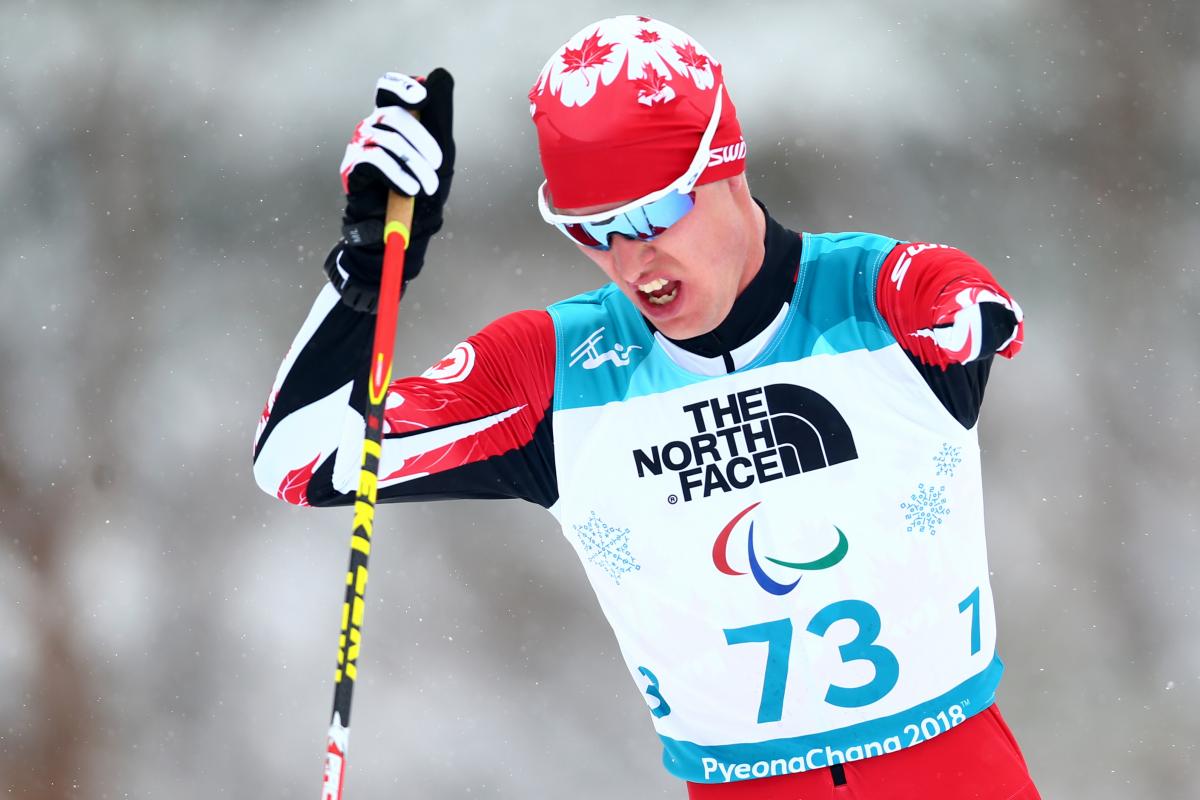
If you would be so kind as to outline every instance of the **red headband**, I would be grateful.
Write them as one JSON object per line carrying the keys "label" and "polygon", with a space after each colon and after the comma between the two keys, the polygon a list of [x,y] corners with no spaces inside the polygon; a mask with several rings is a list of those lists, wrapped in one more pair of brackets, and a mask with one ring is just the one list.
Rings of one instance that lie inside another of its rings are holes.
{"label": "red headband", "polygon": [[[554,208],[569,209],[633,200],[663,188],[680,177],[689,166],[712,115],[717,90],[724,85],[721,65],[687,34],[667,24],[641,16],[624,16],[598,21],[580,31],[550,57],[529,95],[543,168]],[[709,164],[697,183],[702,184],[743,173],[746,149],[732,101],[726,89],[717,131],[710,151]]]}

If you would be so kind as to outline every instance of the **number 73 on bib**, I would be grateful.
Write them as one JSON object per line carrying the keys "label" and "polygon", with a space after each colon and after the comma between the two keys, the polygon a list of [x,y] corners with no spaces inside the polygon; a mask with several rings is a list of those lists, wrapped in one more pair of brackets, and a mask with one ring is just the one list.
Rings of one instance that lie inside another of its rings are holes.
{"label": "number 73 on bib", "polygon": [[[857,633],[853,639],[837,647],[842,662],[868,661],[874,669],[874,677],[867,683],[857,686],[844,686],[831,682],[826,689],[824,699],[827,704],[845,708],[863,707],[879,701],[895,687],[899,679],[900,666],[894,652],[877,642],[882,629],[881,617],[875,607],[866,601],[850,599],[831,603],[816,613],[805,628],[807,632],[823,638],[835,623],[849,619],[857,625]],[[752,643],[766,643],[767,651],[762,690],[757,719],[759,724],[780,721],[788,678],[790,655],[793,636],[793,624],[790,617],[742,627],[724,629],[726,643],[731,646]],[[972,611],[970,642],[972,655],[979,651],[979,590],[977,586],[958,606],[959,613]]]}

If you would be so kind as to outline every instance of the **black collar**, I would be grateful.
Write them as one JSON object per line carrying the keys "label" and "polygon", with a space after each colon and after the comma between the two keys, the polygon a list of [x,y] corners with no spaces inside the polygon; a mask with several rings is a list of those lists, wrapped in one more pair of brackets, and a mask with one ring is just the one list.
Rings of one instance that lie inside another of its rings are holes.
{"label": "black collar", "polygon": [[736,299],[727,317],[713,331],[683,340],[669,340],[696,355],[709,358],[722,357],[728,369],[732,371],[731,351],[747,343],[764,330],[777,316],[783,304],[791,300],[800,259],[802,242],[800,235],[787,229],[772,218],[763,204],[755,199],[765,216],[764,257],[760,270]]}

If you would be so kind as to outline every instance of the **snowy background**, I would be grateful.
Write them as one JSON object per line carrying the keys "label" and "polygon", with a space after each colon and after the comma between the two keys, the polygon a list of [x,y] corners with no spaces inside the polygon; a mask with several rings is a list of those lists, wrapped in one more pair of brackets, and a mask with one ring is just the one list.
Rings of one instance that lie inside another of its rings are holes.
{"label": "snowy background", "polygon": [[[521,4],[478,3],[0,0],[0,682],[0,795],[27,800],[318,796],[351,514],[292,509],[257,491],[249,473],[250,440],[277,364],[323,280],[319,264],[338,232],[340,154],[382,71],[447,67],[456,75],[459,164],[446,227],[401,312],[399,370],[418,372],[466,335],[510,309],[539,306],[597,284],[601,276],[538,218],[531,199],[540,176],[525,95],[548,54],[588,21],[633,9],[687,29],[721,60],[748,139],[751,187],[781,221],[799,230],[868,230],[959,245],[993,267],[1028,315],[1026,352],[994,370],[982,424],[990,551],[1006,674],[1000,700],[1046,798],[1200,797],[1200,534],[1198,523],[1200,340],[1200,5],[1192,0],[935,0],[690,4],[685,2]],[[379,515],[347,785],[351,797],[682,797],[682,787],[662,770],[648,715],[572,553],[547,513],[519,502],[386,506]]]}

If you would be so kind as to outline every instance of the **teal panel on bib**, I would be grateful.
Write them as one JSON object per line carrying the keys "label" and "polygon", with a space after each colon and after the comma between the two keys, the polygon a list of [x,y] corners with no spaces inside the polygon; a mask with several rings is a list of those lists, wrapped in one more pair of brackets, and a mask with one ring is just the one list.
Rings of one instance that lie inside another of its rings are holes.
{"label": "teal panel on bib", "polygon": [[638,311],[613,283],[552,305],[548,309],[554,323],[557,347],[554,402],[555,410],[592,407],[637,396],[665,391],[689,383],[689,374],[678,370],[664,370],[663,361],[674,366],[656,344],[648,327]]}
{"label": "teal panel on bib", "polygon": [[787,325],[788,331],[780,343],[780,351],[771,361],[791,361],[815,355],[834,355],[863,349],[876,350],[888,346],[895,341],[875,302],[875,288],[880,268],[898,240],[867,233],[830,233],[824,234],[804,234],[800,272]]}
{"label": "teal panel on bib", "polygon": [[801,772],[891,752],[912,746],[942,733],[991,706],[1004,669],[1003,663],[996,654],[984,670],[945,693],[905,711],[833,731],[767,741],[718,745],[700,745],[659,735],[664,746],[663,763],[667,770],[682,780],[701,783],[720,783]]}

